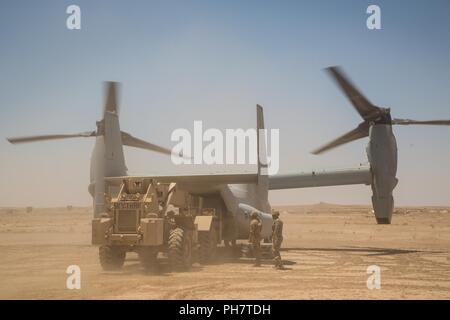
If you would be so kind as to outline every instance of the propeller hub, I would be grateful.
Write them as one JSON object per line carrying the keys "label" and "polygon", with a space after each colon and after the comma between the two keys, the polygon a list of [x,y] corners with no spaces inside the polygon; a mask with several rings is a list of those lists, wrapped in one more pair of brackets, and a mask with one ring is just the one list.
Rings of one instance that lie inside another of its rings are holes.
{"label": "propeller hub", "polygon": [[390,114],[391,110],[390,108],[383,108],[377,107],[379,111],[375,119],[370,122],[373,122],[375,124],[386,124],[391,125],[392,123],[391,112]]}

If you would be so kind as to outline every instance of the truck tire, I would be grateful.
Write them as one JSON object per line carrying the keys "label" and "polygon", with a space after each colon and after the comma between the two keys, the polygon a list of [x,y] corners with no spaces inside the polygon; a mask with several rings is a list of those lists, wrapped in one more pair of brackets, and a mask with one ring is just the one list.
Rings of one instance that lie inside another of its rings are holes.
{"label": "truck tire", "polygon": [[216,231],[213,227],[212,230],[208,232],[203,231],[198,233],[198,240],[199,246],[198,257],[200,264],[205,264],[212,261],[214,258],[216,253],[217,245]]}
{"label": "truck tire", "polygon": [[143,268],[147,270],[148,271],[152,271],[156,269],[157,265],[157,254],[158,252],[150,248],[142,248],[142,249],[138,251],[138,254],[140,262]]}
{"label": "truck tire", "polygon": [[122,248],[115,246],[99,246],[99,253],[100,263],[103,269],[103,270],[107,271],[116,270],[120,269],[123,265],[126,257],[126,252]]}
{"label": "truck tire", "polygon": [[170,230],[168,244],[168,256],[171,267],[175,270],[181,271],[186,270],[190,268],[192,263],[192,243],[187,231],[186,231],[181,228],[177,228]]}

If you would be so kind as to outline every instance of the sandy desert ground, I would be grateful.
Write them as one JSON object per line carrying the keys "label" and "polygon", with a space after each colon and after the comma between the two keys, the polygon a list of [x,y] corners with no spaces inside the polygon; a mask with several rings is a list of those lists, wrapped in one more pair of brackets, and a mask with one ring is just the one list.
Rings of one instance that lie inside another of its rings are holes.
{"label": "sandy desert ground", "polygon": [[[98,262],[98,249],[90,245],[90,230],[91,208],[74,208],[70,211],[65,208],[35,209],[28,214],[24,208],[0,208],[0,298],[5,299],[450,299],[450,208],[433,207],[421,208],[397,208],[391,225],[377,225],[369,207],[320,204],[311,206],[293,206],[279,207],[285,226],[285,239],[282,255],[288,270],[278,271],[273,269],[270,261],[266,261],[261,269],[252,267],[252,261],[244,258],[236,260],[223,256],[215,264],[204,266],[194,265],[190,272],[177,273],[165,272],[163,260],[160,273],[146,273],[140,266],[136,255],[129,254],[123,270],[115,272],[102,272]],[[66,267],[76,264],[81,268],[81,290],[66,290]],[[367,267],[375,264],[381,268],[381,290],[368,290],[366,284],[368,278]]]}

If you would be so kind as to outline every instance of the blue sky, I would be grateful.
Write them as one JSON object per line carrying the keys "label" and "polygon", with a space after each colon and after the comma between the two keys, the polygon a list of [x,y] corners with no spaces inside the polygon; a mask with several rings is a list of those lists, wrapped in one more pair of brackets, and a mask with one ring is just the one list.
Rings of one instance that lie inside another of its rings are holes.
{"label": "blue sky", "polygon": [[[34,134],[83,131],[95,129],[95,121],[100,119],[103,100],[102,81],[113,80],[123,82],[120,100],[122,129],[147,140],[171,147],[170,134],[176,128],[192,128],[194,120],[203,120],[206,127],[231,128],[255,126],[255,103],[264,105],[266,126],[280,129],[280,147],[281,173],[318,168],[348,167],[367,161],[364,149],[367,140],[354,142],[318,157],[308,154],[312,149],[355,127],[360,121],[359,117],[322,69],[331,65],[340,65],[374,104],[391,107],[394,117],[419,119],[450,118],[450,1],[424,1],[132,1],[2,1],[0,8],[0,137]],[[21,205],[87,205],[91,202],[87,192],[89,160],[94,141],[87,139],[46,142],[13,147],[0,139],[0,206]],[[395,132],[399,147],[399,184],[395,192],[397,203],[403,205],[450,205],[450,127],[396,127]],[[361,186],[282,191],[271,192],[272,203],[311,203],[322,201],[341,203],[370,203],[370,188]],[[126,149],[128,168],[135,172],[175,171],[168,158],[140,150]],[[382,17],[382,30],[372,31],[366,28],[366,8],[371,4],[380,5]],[[66,29],[66,7],[72,4],[81,6],[82,30]],[[24,197],[21,193],[24,184],[32,191]]]}

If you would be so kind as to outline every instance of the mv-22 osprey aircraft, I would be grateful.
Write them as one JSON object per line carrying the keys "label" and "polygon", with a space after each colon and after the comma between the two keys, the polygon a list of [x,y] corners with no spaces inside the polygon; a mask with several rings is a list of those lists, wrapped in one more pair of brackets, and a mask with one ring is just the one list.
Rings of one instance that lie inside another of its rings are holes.
{"label": "mv-22 osprey aircraft", "polygon": [[[272,218],[268,195],[269,190],[362,184],[371,186],[373,210],[377,223],[390,225],[394,206],[393,191],[397,184],[397,146],[391,125],[427,124],[432,125],[450,125],[450,120],[417,121],[406,119],[392,119],[388,108],[381,108],[374,105],[358,91],[337,67],[331,67],[327,70],[364,120],[355,129],[313,152],[318,154],[340,145],[368,136],[367,155],[370,166],[361,166],[350,169],[274,175],[270,176],[262,174],[266,162],[264,134],[258,134],[258,172],[241,174],[206,174],[163,176],[128,176],[124,158],[123,145],[149,150],[170,155],[170,150],[136,138],[120,129],[116,91],[116,84],[112,82],[107,83],[106,101],[102,120],[97,122],[97,130],[75,134],[47,135],[7,139],[11,144],[78,137],[95,137],[96,141],[91,159],[89,191],[93,198],[92,244],[99,245],[99,254],[102,267],[107,270],[120,268],[124,263],[126,252],[136,251],[144,267],[150,268],[156,264],[158,252],[166,252],[174,269],[186,269],[190,267],[195,251],[200,262],[207,262],[214,256],[215,248],[222,240],[227,244],[234,244],[236,240],[248,238],[250,212],[257,212],[262,222],[262,237],[269,239],[271,232]],[[264,129],[263,108],[257,104],[257,130]]]}

